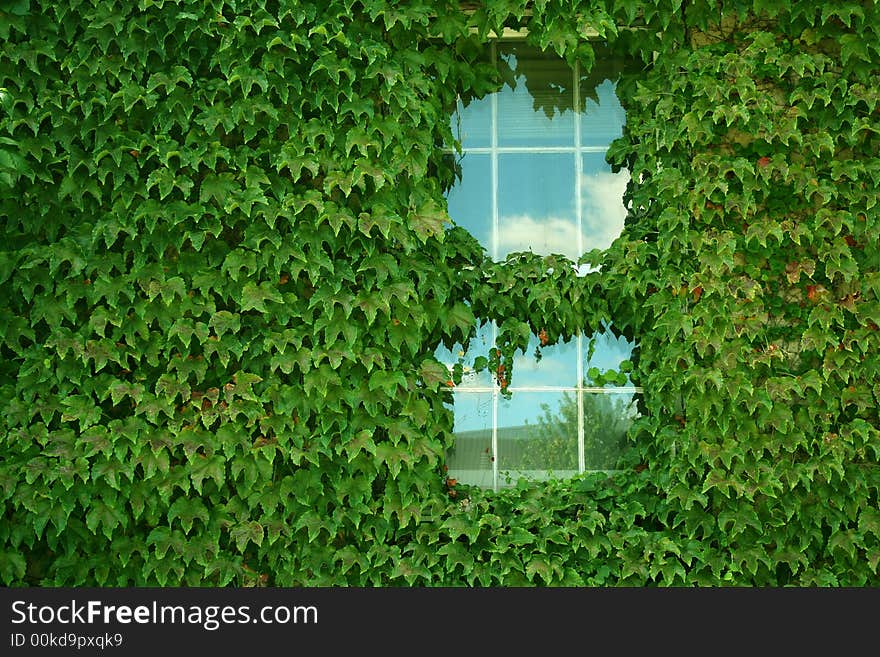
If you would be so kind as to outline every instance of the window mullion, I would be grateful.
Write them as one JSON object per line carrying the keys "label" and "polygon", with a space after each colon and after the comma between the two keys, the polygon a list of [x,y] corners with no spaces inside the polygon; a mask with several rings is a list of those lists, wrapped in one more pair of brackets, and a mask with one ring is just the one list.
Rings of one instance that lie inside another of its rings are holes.
{"label": "window mullion", "polygon": [[[581,125],[579,112],[580,106],[579,73],[579,62],[576,61],[573,70],[573,99],[575,115],[574,131],[575,153],[575,205],[578,253],[582,254],[584,249],[582,219],[582,182],[583,168],[581,148]],[[584,336],[580,330],[576,335],[577,379],[576,383],[577,425],[578,471],[585,472],[585,433],[583,409],[584,405],[583,391],[584,379],[583,346]]]}
{"label": "window mullion", "polygon": [[[493,260],[497,261],[499,257],[499,249],[500,235],[498,209],[498,110],[497,94],[491,94],[490,98],[491,108],[491,138],[490,157],[492,197],[491,207],[492,213],[492,254]],[[498,465],[499,461],[498,446],[498,415],[499,393],[496,383],[493,387],[492,398],[492,445],[491,450],[492,462],[493,490],[498,491],[499,487]],[[497,47],[494,41],[491,47],[492,64],[497,68]],[[497,342],[497,326],[493,321],[492,326],[492,341],[493,349]]]}

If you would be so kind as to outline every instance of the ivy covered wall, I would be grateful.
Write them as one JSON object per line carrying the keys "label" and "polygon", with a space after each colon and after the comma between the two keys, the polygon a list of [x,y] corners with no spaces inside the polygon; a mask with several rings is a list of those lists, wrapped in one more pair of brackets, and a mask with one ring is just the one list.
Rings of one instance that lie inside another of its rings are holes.
{"label": "ivy covered wall", "polygon": [[[0,10],[0,533],[0,581],[6,585],[880,585],[880,245],[880,6],[875,2],[616,0],[488,0],[463,9],[459,2],[228,0],[13,1]],[[502,83],[479,56],[490,35],[506,27],[527,28],[530,41],[590,70],[594,57],[588,34],[641,64],[617,86],[628,121],[608,160],[632,173],[624,233],[607,252],[584,255],[603,269],[580,278],[563,258],[520,254],[494,264],[474,238],[448,218],[443,194],[456,174],[443,150],[456,100],[484,96]],[[438,345],[465,341],[482,320],[500,323],[499,339],[480,364],[514,377],[513,358],[541,328],[554,339],[592,331],[607,320],[637,343],[634,374],[645,392],[620,470],[493,492],[450,485],[444,474],[444,451],[453,444],[449,371],[432,357]]]}

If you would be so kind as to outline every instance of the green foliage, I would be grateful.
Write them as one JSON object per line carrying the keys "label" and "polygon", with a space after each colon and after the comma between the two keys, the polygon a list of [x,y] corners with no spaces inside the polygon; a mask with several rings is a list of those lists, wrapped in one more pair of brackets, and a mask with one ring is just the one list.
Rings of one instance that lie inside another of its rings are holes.
{"label": "green foliage", "polygon": [[[0,9],[0,504],[0,581],[7,585],[877,585],[880,581],[880,357],[880,94],[880,8],[875,1],[852,3],[595,0],[576,2],[490,0],[468,15],[454,2],[217,0],[54,2],[31,0]],[[505,27],[527,27],[530,41],[591,69],[598,52],[584,40],[589,33],[642,64],[618,86],[628,121],[608,160],[631,171],[625,232],[607,252],[584,254],[600,271],[580,278],[562,256],[515,255],[492,264],[476,240],[447,217],[443,195],[456,173],[442,146],[455,142],[448,121],[458,98],[482,97],[504,82],[481,61],[481,43]],[[457,486],[442,476],[444,453],[453,440],[449,373],[431,356],[438,345],[467,341],[481,321],[499,323],[498,342],[473,365],[514,378],[513,356],[542,328],[552,342],[609,322],[638,344],[629,375],[645,389],[620,470],[490,492]]]}

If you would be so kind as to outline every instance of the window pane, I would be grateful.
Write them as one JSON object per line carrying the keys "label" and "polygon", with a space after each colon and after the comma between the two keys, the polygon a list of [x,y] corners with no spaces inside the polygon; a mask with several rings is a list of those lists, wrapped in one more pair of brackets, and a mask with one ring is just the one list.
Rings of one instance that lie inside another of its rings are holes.
{"label": "window pane", "polygon": [[498,194],[499,216],[499,241],[496,258],[502,259],[511,252],[529,250],[542,255],[561,254],[573,259],[579,257],[582,240],[578,230],[575,208],[575,155],[567,153],[536,154],[532,153],[508,153],[499,155],[499,183]]}
{"label": "window pane", "polygon": [[626,447],[626,432],[637,415],[636,401],[634,393],[583,393],[585,470],[608,470],[616,468],[619,459]]}
{"label": "window pane", "polygon": [[515,392],[510,400],[500,399],[498,414],[498,463],[500,484],[514,485],[519,477],[538,479],[546,478],[550,470],[554,476],[570,476],[578,471],[578,448],[577,444],[578,428],[575,392],[553,392],[549,393]]}
{"label": "window pane", "polygon": [[484,100],[474,99],[466,107],[459,101],[458,108],[452,119],[452,132],[459,140],[463,148],[475,148],[490,147],[492,139],[491,124],[491,102],[488,98]]}
{"label": "window pane", "polygon": [[[583,372],[588,375],[590,368],[597,368],[601,373],[610,370],[618,370],[622,361],[630,359],[635,345],[622,336],[616,336],[609,328],[604,331],[595,333],[585,342]],[[618,385],[630,386],[632,384],[627,374],[626,381],[618,382]],[[585,383],[588,387],[595,384],[588,378]]]}
{"label": "window pane", "polygon": [[485,323],[478,329],[475,336],[471,341],[467,351],[459,344],[454,344],[452,351],[441,344],[435,352],[435,358],[451,367],[460,362],[463,366],[463,374],[461,383],[455,390],[461,390],[471,388],[491,388],[493,384],[490,372],[486,369],[479,373],[474,372],[470,367],[477,356],[487,356],[489,349],[493,343],[493,328],[491,323]]}
{"label": "window pane", "polygon": [[545,52],[524,44],[508,44],[499,46],[499,66],[504,74],[511,74],[513,87],[505,85],[498,93],[498,146],[574,146],[573,75],[567,64],[552,52]]}
{"label": "window pane", "polygon": [[535,351],[540,343],[538,337],[533,335],[526,353],[515,355],[512,388],[523,387],[575,387],[577,383],[577,344],[575,339],[543,347],[540,352],[540,359],[536,358]]}
{"label": "window pane", "polygon": [[493,487],[492,438],[492,415],[493,393],[455,394],[454,413],[454,427],[455,443],[447,453],[448,476],[455,478],[463,483],[487,487]]}
{"label": "window pane", "polygon": [[624,169],[617,173],[612,173],[610,165],[606,162],[604,153],[593,152],[582,155],[581,198],[581,216],[584,238],[584,251],[595,249],[607,249],[616,238],[621,234],[627,212],[623,202],[623,196],[630,177],[628,171]]}
{"label": "window pane", "polygon": [[452,187],[447,196],[449,214],[456,224],[465,228],[482,244],[491,251],[492,223],[492,189],[491,160],[489,155],[466,153],[462,158],[462,179]]}
{"label": "window pane", "polygon": [[579,117],[581,128],[581,146],[605,146],[622,135],[622,129],[625,122],[625,112],[615,93],[615,85],[607,79],[594,86],[596,80],[592,76],[588,78],[582,78],[580,90],[583,110]]}

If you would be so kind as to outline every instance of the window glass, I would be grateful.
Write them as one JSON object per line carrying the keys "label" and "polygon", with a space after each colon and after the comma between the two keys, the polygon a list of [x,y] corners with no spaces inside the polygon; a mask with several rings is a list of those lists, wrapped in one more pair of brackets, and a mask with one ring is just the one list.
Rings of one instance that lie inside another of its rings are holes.
{"label": "window glass", "polygon": [[581,240],[578,227],[575,191],[575,158],[573,153],[503,153],[498,155],[498,241],[496,259],[502,259],[511,252],[531,250],[542,255],[557,253],[575,259],[580,256],[579,247]]}
{"label": "window glass", "polygon": [[623,195],[630,177],[628,171],[624,169],[617,173],[612,173],[609,166],[605,161],[605,150],[598,152],[587,152],[582,154],[579,196],[580,200],[580,222],[583,248],[583,252],[595,249],[607,249],[613,241],[621,233],[626,215],[626,209],[622,201]]}
{"label": "window glass", "polygon": [[457,394],[455,401],[455,445],[447,452],[446,459],[449,475],[456,478],[460,483],[488,487],[495,487],[495,468],[493,448],[495,396],[493,392],[472,392],[468,394]]}
{"label": "window glass", "polygon": [[497,146],[502,147],[574,146],[575,131],[574,94],[571,73],[560,66],[558,57],[524,44],[506,43],[498,46],[498,59],[503,72],[508,72],[513,81],[497,93]]}
{"label": "window glass", "polygon": [[465,106],[461,102],[454,118],[455,123],[453,127],[462,146],[466,148],[475,148],[492,147],[492,104],[478,101],[474,101]]}
{"label": "window glass", "polygon": [[578,418],[575,394],[562,391],[544,392],[518,392],[510,399],[502,399],[499,404],[498,421],[498,467],[500,477],[505,480],[501,484],[513,483],[522,476],[534,479],[542,479],[551,473],[555,476],[569,476],[578,472]]}
{"label": "window glass", "polygon": [[584,110],[579,114],[581,146],[597,146],[604,149],[612,141],[622,136],[622,130],[625,120],[625,112],[615,93],[615,84],[610,80],[606,79],[594,87],[590,88],[590,79],[581,79],[580,90]]}
{"label": "window glass", "polygon": [[448,211],[450,216],[455,218],[456,224],[465,228],[486,247],[490,249],[493,238],[493,196],[486,191],[492,189],[492,164],[490,154],[468,153],[461,159],[461,180],[447,193]]}
{"label": "window glass", "polygon": [[561,341],[556,344],[543,347],[540,352],[540,359],[535,356],[535,351],[540,343],[538,336],[532,335],[527,352],[517,355],[514,359],[514,384],[519,388],[539,388],[566,387],[571,388],[578,385],[577,351],[577,340]]}

